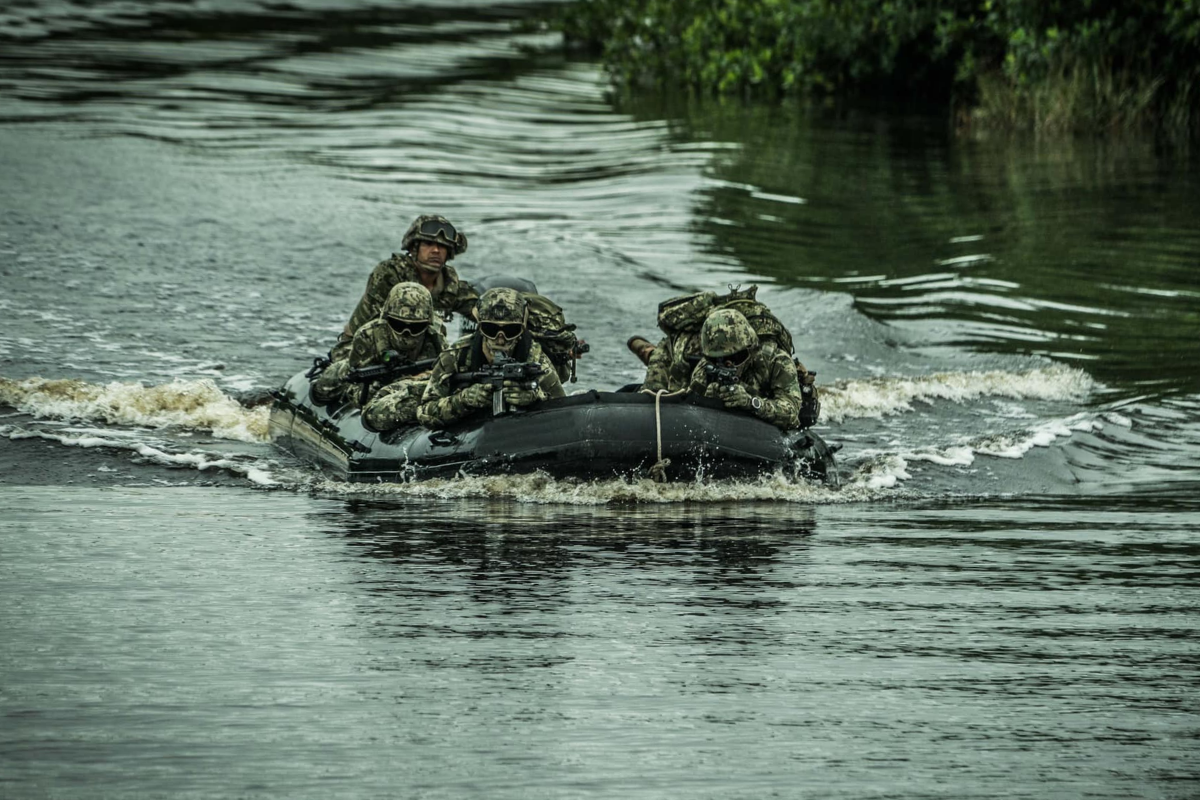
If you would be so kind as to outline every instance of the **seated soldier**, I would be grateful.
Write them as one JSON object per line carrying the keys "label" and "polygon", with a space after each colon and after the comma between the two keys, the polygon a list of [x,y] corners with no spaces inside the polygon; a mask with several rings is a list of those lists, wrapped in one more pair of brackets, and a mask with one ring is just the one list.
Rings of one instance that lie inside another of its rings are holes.
{"label": "seated soldier", "polygon": [[477,307],[479,322],[475,332],[462,338],[440,355],[429,379],[417,416],[420,423],[430,428],[441,428],[493,403],[494,386],[487,382],[476,382],[460,387],[455,386],[454,375],[475,373],[505,357],[515,362],[536,364],[542,368],[533,387],[507,380],[501,388],[504,403],[516,407],[525,407],[549,398],[563,397],[565,393],[553,365],[529,332],[527,325],[528,310],[526,299],[514,289],[494,288],[484,292]]}
{"label": "seated soldier", "polygon": [[[363,406],[363,422],[380,431],[415,422],[415,408],[424,390],[424,380],[420,374],[429,370],[446,343],[437,326],[433,325],[435,312],[431,294],[421,284],[406,282],[398,284],[390,290],[378,317],[366,323],[354,334],[347,356],[335,361],[316,378],[312,385],[312,397],[316,402],[324,404],[350,402]],[[407,404],[401,398],[413,398]]]}
{"label": "seated soldier", "polygon": [[693,372],[688,388],[690,392],[718,399],[728,408],[744,410],[784,430],[800,428],[798,417],[803,398],[797,378],[796,368],[790,357],[773,343],[761,344],[752,326],[742,314],[729,308],[711,312],[701,328],[700,344],[703,357]]}
{"label": "seated soldier", "polygon": [[[551,361],[563,384],[576,381],[576,361],[585,353],[590,351],[590,345],[576,336],[576,324],[566,322],[563,308],[544,295],[538,293],[537,286],[530,280],[507,275],[490,275],[480,278],[474,285],[480,291],[503,287],[517,290],[526,301],[528,309],[527,326],[531,335]],[[464,335],[474,332],[476,326],[474,320],[465,320],[462,329]]]}
{"label": "seated soldier", "polygon": [[425,287],[433,298],[433,305],[444,321],[448,321],[454,311],[467,317],[473,311],[478,295],[470,284],[460,279],[455,270],[448,262],[467,250],[467,237],[444,217],[433,215],[420,215],[412,222],[402,237],[403,252],[379,263],[370,274],[365,291],[331,352],[331,358],[337,360],[347,355],[353,336],[363,325],[379,316],[380,310],[392,287],[402,282],[415,282]]}

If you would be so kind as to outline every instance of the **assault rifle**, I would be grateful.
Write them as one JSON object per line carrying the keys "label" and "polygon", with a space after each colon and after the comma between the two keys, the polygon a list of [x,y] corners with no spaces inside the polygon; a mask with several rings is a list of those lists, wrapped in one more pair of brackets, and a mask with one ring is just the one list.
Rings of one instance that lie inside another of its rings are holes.
{"label": "assault rifle", "polygon": [[502,353],[495,353],[492,364],[485,364],[477,371],[454,374],[450,380],[450,386],[453,391],[478,383],[489,383],[493,388],[493,415],[504,414],[503,386],[506,381],[512,381],[525,388],[532,389],[536,388],[537,380],[546,370],[537,362],[520,362]]}
{"label": "assault rifle", "polygon": [[365,406],[368,400],[372,384],[376,382],[389,382],[402,376],[418,374],[432,368],[436,362],[436,358],[417,361],[410,361],[395,351],[389,350],[383,354],[382,363],[351,369],[344,378],[345,382],[361,384],[359,403],[360,408]]}
{"label": "assault rifle", "polygon": [[706,383],[710,384],[715,383],[722,386],[731,386],[736,385],[739,381],[738,373],[736,367],[718,365],[711,362],[704,362],[703,368],[706,379]]}

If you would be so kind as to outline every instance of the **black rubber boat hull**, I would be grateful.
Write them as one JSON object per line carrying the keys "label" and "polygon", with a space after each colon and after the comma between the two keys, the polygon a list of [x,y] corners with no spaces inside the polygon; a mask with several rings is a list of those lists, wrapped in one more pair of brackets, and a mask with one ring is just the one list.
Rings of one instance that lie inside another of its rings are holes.
{"label": "black rubber boat hull", "polygon": [[693,397],[662,398],[657,415],[654,396],[642,393],[593,391],[543,403],[530,411],[513,411],[496,417],[483,412],[443,431],[408,428],[381,434],[365,428],[354,406],[328,407],[314,404],[309,395],[309,382],[301,372],[276,393],[270,416],[270,435],[275,444],[305,460],[314,461],[346,481],[395,482],[426,478],[544,471],[555,477],[600,478],[643,475],[659,460],[659,427],[663,458],[671,460],[664,473],[668,480],[750,477],[783,469],[787,475],[837,485],[838,478],[832,448],[813,431],[785,433],[750,415],[726,411],[714,401]]}

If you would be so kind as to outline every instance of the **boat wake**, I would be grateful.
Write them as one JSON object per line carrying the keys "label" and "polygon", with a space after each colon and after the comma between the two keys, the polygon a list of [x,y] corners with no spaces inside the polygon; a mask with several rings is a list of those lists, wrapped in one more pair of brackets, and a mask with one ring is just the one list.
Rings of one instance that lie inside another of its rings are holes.
{"label": "boat wake", "polygon": [[1031,463],[1054,451],[1056,461],[1067,462],[1082,448],[1068,446],[1073,438],[1126,440],[1136,424],[1130,416],[1111,409],[1079,410],[1099,388],[1085,372],[1060,365],[1024,371],[967,371],[841,381],[824,388],[821,432],[828,438],[846,445],[840,457],[843,484],[840,489],[800,482],[778,473],[752,479],[716,480],[702,475],[693,481],[659,484],[638,475],[591,480],[557,478],[542,471],[526,475],[466,476],[387,484],[342,483],[268,446],[268,408],[247,407],[208,378],[148,386],[130,382],[94,384],[76,380],[0,379],[0,404],[16,410],[0,423],[0,436],[13,441],[36,438],[66,446],[131,453],[141,462],[205,472],[218,470],[244,479],[250,486],[312,492],[319,495],[443,499],[503,497],[526,503],[593,505],[629,503],[735,502],[842,503],[954,494],[985,495],[1027,491],[1056,492],[1076,480],[1065,466],[1039,487],[1003,480],[1015,471],[996,466],[1003,460],[1023,465],[1020,470],[1046,476],[1055,469],[1033,469]]}

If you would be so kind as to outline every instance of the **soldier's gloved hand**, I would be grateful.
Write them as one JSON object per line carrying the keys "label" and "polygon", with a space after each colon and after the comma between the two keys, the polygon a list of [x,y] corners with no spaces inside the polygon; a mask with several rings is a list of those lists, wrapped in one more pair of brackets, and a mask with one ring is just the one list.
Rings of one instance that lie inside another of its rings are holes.
{"label": "soldier's gloved hand", "polygon": [[731,386],[720,385],[717,392],[717,397],[724,403],[727,408],[743,409],[751,406],[752,399],[745,387],[741,384],[736,384]]}
{"label": "soldier's gloved hand", "polygon": [[505,381],[503,387],[503,395],[505,402],[513,406],[520,407],[526,406],[547,399],[544,391],[537,387],[531,389],[512,381]]}
{"label": "soldier's gloved hand", "polygon": [[716,383],[710,383],[705,386],[704,396],[708,398],[718,399],[721,386]]}
{"label": "soldier's gloved hand", "polygon": [[491,384],[485,383],[476,383],[463,390],[460,395],[463,404],[469,408],[483,408],[491,404],[494,388]]}

